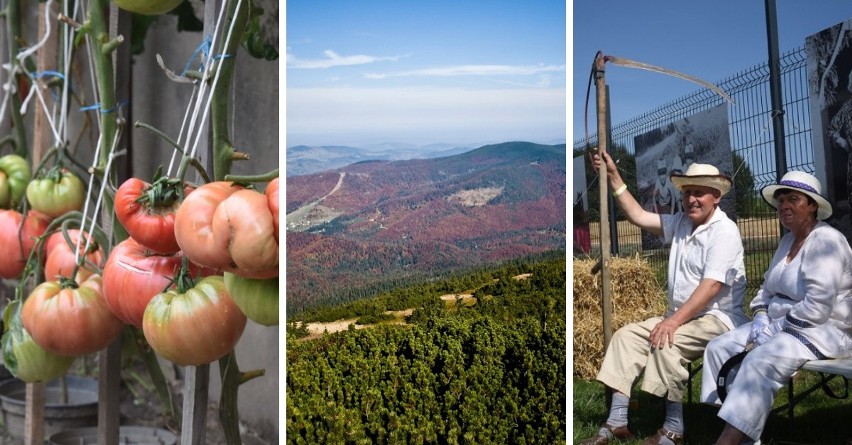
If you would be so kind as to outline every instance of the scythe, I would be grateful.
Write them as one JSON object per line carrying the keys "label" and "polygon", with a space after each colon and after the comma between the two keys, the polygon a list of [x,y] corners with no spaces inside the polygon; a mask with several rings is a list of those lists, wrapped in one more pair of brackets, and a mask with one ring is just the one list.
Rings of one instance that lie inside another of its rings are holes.
{"label": "scythe", "polygon": [[[598,51],[593,63],[586,95],[586,110],[585,114],[586,138],[586,147],[592,153],[602,153],[607,151],[609,132],[607,119],[608,113],[608,105],[607,88],[605,80],[605,66],[607,62],[622,66],[647,70],[669,75],[696,83],[705,87],[718,94],[730,103],[734,103],[731,97],[720,88],[713,84],[696,77],[665,68],[614,56],[607,56]],[[600,224],[601,276],[601,307],[603,319],[604,343],[604,350],[608,347],[612,333],[611,278],[610,266],[611,256],[610,252],[611,246],[608,201],[608,187],[606,165],[601,161],[598,171],[599,185]],[[590,147],[588,131],[588,108],[589,94],[593,79],[596,87],[596,100],[598,147]]]}

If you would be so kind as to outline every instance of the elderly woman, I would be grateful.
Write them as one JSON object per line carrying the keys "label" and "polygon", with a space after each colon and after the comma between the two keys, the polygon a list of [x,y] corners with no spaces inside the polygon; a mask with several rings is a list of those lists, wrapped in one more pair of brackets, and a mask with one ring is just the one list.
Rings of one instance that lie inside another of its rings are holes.
{"label": "elderly woman", "polygon": [[727,390],[727,395],[718,413],[726,424],[716,444],[741,444],[759,440],[776,393],[806,361],[847,356],[852,350],[852,328],[852,251],[843,234],[822,221],[832,215],[831,205],[820,195],[821,187],[815,176],[802,172],[794,171],[786,174],[778,184],[767,186],[762,191],[763,198],[777,210],[781,223],[789,232],[784,235],[764,275],[764,284],[750,304],[754,316],[752,321],[711,341],[705,350],[702,380],[702,402],[719,405],[718,377],[733,377],[719,375],[720,370],[730,358],[745,350],[747,345],[755,347],[747,353]]}

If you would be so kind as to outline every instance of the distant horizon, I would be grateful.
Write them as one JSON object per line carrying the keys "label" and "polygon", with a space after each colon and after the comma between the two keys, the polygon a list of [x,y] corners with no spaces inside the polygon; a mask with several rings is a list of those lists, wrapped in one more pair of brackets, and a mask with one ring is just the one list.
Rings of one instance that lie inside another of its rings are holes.
{"label": "distant horizon", "polygon": [[297,2],[286,5],[286,125],[284,145],[338,145],[367,147],[393,141],[419,146],[448,142],[462,147],[508,140],[550,140],[567,137],[567,3],[561,0],[519,3],[472,0],[465,2],[440,1],[415,3],[380,0],[358,4],[341,0],[320,2]]}
{"label": "distant horizon", "polygon": [[287,144],[286,147],[288,149],[300,146],[317,147],[348,147],[366,150],[378,148],[382,146],[390,146],[395,145],[404,148],[417,149],[432,146],[445,146],[453,148],[469,147],[474,148],[478,148],[484,146],[512,142],[527,142],[536,144],[549,145],[567,144],[567,137],[556,138],[544,139],[523,139],[519,138],[496,141],[475,142],[467,143],[444,142],[416,143],[397,141],[389,141],[356,145],[349,143],[305,143]]}

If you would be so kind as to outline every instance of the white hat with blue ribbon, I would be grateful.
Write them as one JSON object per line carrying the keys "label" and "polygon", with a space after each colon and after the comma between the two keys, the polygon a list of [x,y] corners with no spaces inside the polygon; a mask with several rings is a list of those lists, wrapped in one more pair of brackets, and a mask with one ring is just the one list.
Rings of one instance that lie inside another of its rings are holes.
{"label": "white hat with blue ribbon", "polygon": [[821,195],[821,185],[818,179],[812,175],[801,171],[790,171],[784,175],[779,183],[766,186],[761,190],[763,197],[772,207],[777,209],[777,201],[774,196],[778,190],[788,189],[800,192],[812,198],[818,204],[817,219],[824,220],[828,218],[832,215],[833,211],[831,204]]}

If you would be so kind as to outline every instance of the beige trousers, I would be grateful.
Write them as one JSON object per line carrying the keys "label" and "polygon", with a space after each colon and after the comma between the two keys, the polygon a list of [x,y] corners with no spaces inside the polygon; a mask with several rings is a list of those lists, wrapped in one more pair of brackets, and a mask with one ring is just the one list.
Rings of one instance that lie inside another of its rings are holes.
{"label": "beige trousers", "polygon": [[701,357],[708,342],[719,335],[730,330],[719,319],[711,315],[705,315],[688,321],[676,330],[673,346],[659,349],[652,349],[649,344],[650,331],[664,318],[655,317],[636,323],[630,323],[617,330],[613,335],[596,379],[613,389],[630,396],[633,385],[644,370],[644,375],[640,389],[646,392],[677,402],[682,402],[688,376],[687,364]]}

